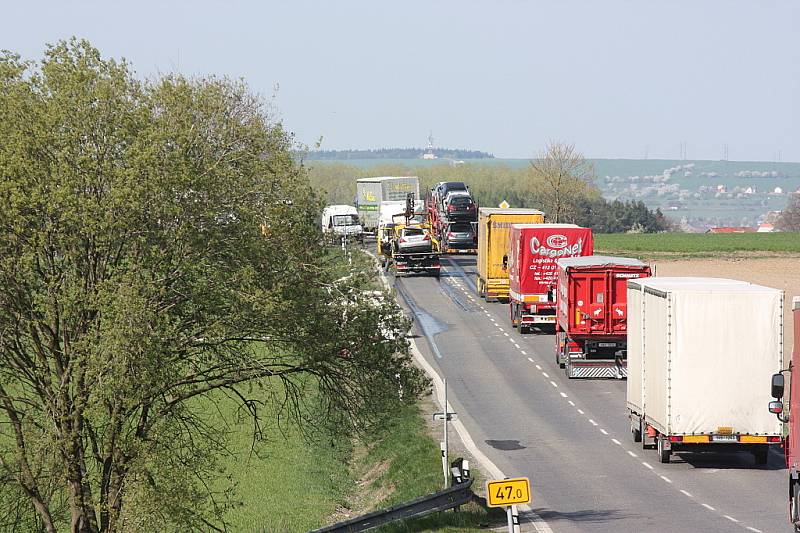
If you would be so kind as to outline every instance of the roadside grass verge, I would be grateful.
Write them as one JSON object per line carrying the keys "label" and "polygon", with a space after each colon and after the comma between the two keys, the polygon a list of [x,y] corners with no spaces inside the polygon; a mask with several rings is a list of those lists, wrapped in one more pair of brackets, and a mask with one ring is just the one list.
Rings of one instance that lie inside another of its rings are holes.
{"label": "roadside grass verge", "polygon": [[[235,486],[234,498],[242,504],[225,515],[231,524],[230,532],[300,532],[319,527],[343,501],[352,488],[349,466],[352,448],[348,439],[319,438],[317,442],[306,442],[296,425],[288,420],[284,421],[279,429],[275,424],[264,428],[267,441],[256,445],[255,451],[251,453],[253,429],[252,423],[237,411],[238,407],[234,399],[222,398],[218,400],[220,424],[223,418],[236,421],[229,427],[228,446],[232,454],[221,461]],[[277,418],[277,409],[266,404],[263,414],[267,423]],[[220,487],[229,481],[220,478]]]}
{"label": "roadside grass verge", "polygon": [[[439,445],[429,434],[419,403],[401,408],[381,434],[365,441],[366,453],[354,468],[362,476],[377,468],[381,473],[367,483],[365,490],[386,496],[370,510],[388,507],[443,489],[443,478]],[[503,512],[491,510],[472,502],[457,511],[447,511],[400,523],[389,524],[376,530],[382,533],[411,532],[459,532],[486,531],[487,525],[501,525],[506,518]],[[478,477],[473,485],[473,489],[477,489],[482,480]],[[480,476],[476,468],[472,468],[473,477]]]}
{"label": "roadside grass verge", "polygon": [[710,234],[663,233],[653,234],[596,234],[595,238],[595,253],[620,253],[643,252],[647,255],[654,256],[698,257],[717,256],[721,253],[743,255],[750,257],[775,255],[800,254],[800,233],[779,233]]}

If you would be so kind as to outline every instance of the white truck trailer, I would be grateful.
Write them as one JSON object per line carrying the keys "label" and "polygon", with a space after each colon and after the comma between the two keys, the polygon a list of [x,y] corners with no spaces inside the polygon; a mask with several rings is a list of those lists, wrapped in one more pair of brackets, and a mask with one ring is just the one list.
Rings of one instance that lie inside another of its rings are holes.
{"label": "white truck trailer", "polygon": [[782,434],[782,423],[762,406],[770,402],[769,391],[762,385],[783,367],[783,291],[739,281],[715,278],[654,278],[628,280],[627,402],[633,439],[644,447],[656,447],[661,463],[669,462],[672,451],[710,451],[743,450],[752,452],[758,465],[767,463],[769,446],[780,446]]}

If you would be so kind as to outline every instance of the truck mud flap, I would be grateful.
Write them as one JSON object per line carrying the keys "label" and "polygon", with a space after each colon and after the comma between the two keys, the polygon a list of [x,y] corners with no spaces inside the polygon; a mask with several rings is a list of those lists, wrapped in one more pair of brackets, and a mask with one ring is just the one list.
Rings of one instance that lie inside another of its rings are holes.
{"label": "truck mud flap", "polygon": [[627,379],[627,368],[624,366],[620,367],[615,364],[603,364],[580,362],[568,362],[566,368],[567,376],[572,378],[609,379]]}

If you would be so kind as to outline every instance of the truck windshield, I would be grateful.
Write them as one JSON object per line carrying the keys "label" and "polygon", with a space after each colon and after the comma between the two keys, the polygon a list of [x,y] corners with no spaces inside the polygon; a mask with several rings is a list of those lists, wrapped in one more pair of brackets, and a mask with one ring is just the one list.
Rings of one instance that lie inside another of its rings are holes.
{"label": "truck windshield", "polygon": [[333,218],[333,226],[344,226],[359,225],[358,215],[335,215]]}

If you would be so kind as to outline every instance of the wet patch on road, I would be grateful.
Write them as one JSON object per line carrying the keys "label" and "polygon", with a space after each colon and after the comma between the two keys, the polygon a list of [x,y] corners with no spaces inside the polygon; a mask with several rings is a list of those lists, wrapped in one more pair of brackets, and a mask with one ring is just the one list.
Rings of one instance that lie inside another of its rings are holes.
{"label": "wet patch on road", "polygon": [[485,440],[486,444],[498,450],[507,451],[521,450],[527,448],[520,444],[519,440]]}

